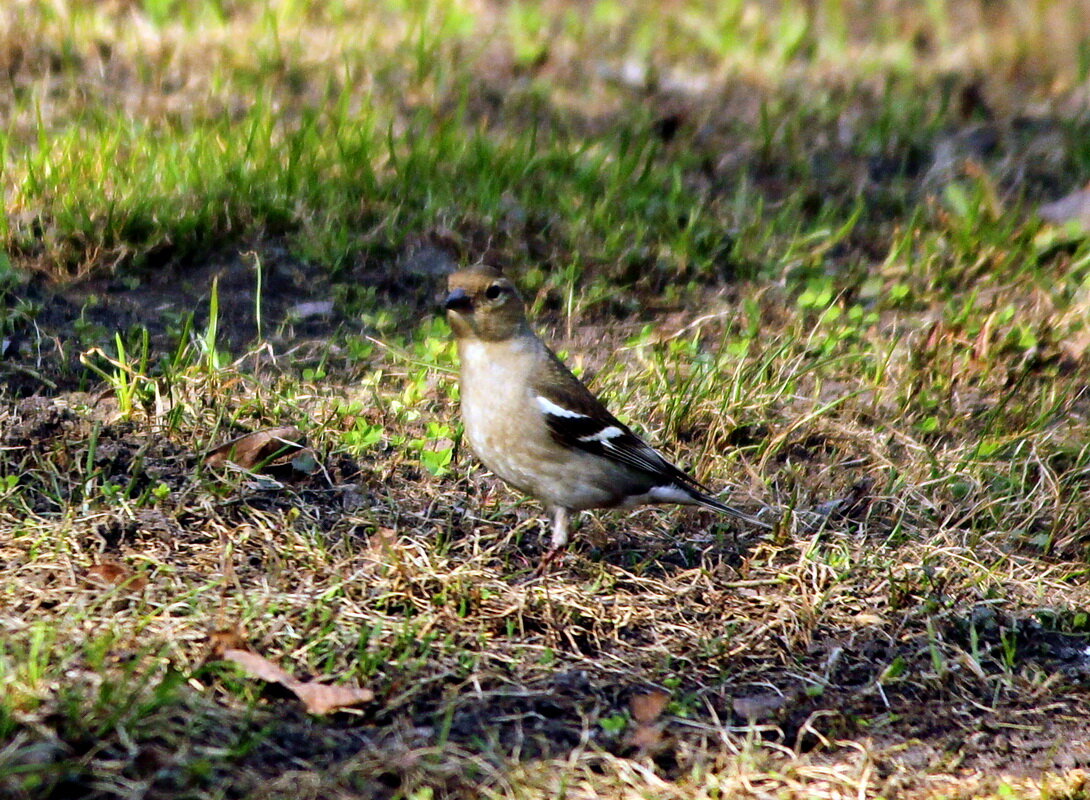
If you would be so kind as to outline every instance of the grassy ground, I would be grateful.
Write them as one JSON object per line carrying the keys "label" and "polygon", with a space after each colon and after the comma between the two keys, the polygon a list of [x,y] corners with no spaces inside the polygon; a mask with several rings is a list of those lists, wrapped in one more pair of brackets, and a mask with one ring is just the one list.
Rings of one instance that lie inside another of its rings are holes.
{"label": "grassy ground", "polygon": [[[20,798],[439,797],[1087,797],[1090,760],[1090,498],[1090,247],[1078,232],[1042,225],[1035,211],[1089,179],[1090,5],[1082,2],[488,2],[141,0],[25,2],[0,7],[0,179],[6,210],[0,231],[0,796]],[[524,289],[543,330],[619,414],[738,505],[780,521],[772,534],[696,510],[588,514],[563,565],[545,581],[530,575],[543,546],[536,507],[497,484],[460,446],[454,354],[432,305],[451,265],[483,259],[506,268]],[[374,701],[327,715],[308,714],[293,693],[223,659],[224,641],[247,646],[300,678],[373,689]],[[311,448],[293,460],[244,470],[204,456],[230,438],[273,426],[295,426]]]}

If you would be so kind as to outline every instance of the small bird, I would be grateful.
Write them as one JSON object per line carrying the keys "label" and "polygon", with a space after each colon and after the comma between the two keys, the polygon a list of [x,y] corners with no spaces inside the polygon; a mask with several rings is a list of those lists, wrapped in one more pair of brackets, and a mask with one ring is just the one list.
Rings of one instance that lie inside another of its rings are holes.
{"label": "small bird", "polygon": [[451,273],[444,305],[459,352],[461,409],[466,437],[481,462],[508,484],[544,503],[552,518],[552,542],[537,571],[543,572],[568,543],[570,514],[587,509],[673,503],[706,506],[768,529],[769,525],[707,495],[708,489],[671,463],[624,425],[582,384],[533,331],[527,319],[524,304],[514,284],[498,270],[488,266],[477,266]]}

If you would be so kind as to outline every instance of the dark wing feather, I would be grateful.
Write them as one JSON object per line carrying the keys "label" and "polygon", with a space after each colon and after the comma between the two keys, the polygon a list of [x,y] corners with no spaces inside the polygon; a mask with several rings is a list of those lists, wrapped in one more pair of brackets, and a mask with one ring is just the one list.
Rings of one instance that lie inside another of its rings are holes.
{"label": "dark wing feather", "polygon": [[668,461],[609,412],[550,350],[549,374],[532,387],[536,394],[569,414],[551,413],[543,408],[546,421],[553,439],[563,445],[579,449],[647,473],[662,483],[675,483],[684,488],[698,493],[707,491],[706,487]]}
{"label": "dark wing feather", "polygon": [[531,387],[538,397],[546,401],[543,413],[551,435],[560,444],[623,464],[647,475],[648,488],[673,484],[689,493],[695,502],[731,515],[763,528],[772,529],[772,525],[725,504],[708,495],[706,487],[668,461],[610,413],[547,347],[549,359],[547,374]]}

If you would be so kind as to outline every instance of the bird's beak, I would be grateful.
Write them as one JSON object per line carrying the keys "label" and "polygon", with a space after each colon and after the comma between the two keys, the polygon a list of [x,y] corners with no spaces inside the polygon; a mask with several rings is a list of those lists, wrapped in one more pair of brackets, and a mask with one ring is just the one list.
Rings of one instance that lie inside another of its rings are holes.
{"label": "bird's beak", "polygon": [[463,312],[467,312],[471,310],[472,304],[470,296],[461,288],[456,288],[449,293],[444,303],[444,308],[449,311]]}

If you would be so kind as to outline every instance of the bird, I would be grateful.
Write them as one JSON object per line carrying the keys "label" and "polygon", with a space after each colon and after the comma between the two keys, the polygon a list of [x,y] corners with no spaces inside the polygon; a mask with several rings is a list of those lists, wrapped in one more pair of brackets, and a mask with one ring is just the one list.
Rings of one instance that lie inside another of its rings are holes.
{"label": "bird", "polygon": [[594,508],[631,508],[639,505],[668,503],[704,506],[767,529],[773,526],[709,496],[709,489],[665,458],[607,410],[603,403],[568,369],[531,327],[523,300],[513,282],[494,266],[476,265],[450,273],[443,306],[456,343],[460,364],[460,407],[465,437],[481,463],[506,483],[543,503],[552,519],[551,541],[537,570],[542,573],[567,548],[572,514]]}

